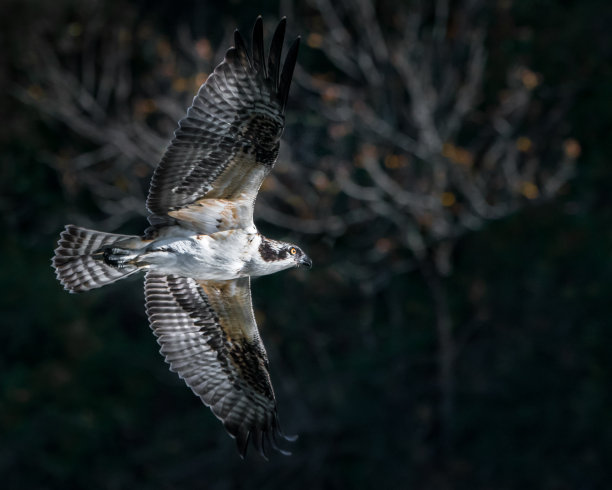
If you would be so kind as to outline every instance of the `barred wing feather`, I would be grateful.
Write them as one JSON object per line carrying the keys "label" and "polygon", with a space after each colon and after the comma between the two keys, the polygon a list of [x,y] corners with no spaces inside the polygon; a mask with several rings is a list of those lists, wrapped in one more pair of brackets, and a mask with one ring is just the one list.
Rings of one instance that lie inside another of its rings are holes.
{"label": "barred wing feather", "polygon": [[205,199],[221,199],[246,202],[252,207],[262,181],[272,168],[277,158],[280,139],[284,126],[284,111],[298,50],[299,38],[294,41],[290,48],[279,76],[279,69],[286,22],[283,18],[274,33],[267,62],[264,57],[262,20],[258,17],[253,31],[252,52],[250,56],[241,34],[235,31],[235,46],[229,49],[224,58],[200,89],[185,117],[181,121],[152,178],[147,204],[152,224],[162,223],[168,213]]}
{"label": "barred wing feather", "polygon": [[277,416],[275,399],[268,371],[268,360],[256,326],[251,303],[250,281],[248,277],[230,281],[197,281],[191,278],[148,272],[145,281],[146,308],[151,327],[161,346],[161,352],[172,371],[176,372],[224,424],[229,434],[236,439],[240,454],[244,456],[250,439],[257,450],[265,457],[268,446],[286,454],[277,444],[279,438],[292,439],[282,435]]}

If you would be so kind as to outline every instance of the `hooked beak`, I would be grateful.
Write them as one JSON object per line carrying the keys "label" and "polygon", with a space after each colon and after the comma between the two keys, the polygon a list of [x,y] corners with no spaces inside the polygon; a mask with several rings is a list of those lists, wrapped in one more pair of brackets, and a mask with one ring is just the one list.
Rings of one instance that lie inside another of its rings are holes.
{"label": "hooked beak", "polygon": [[300,266],[304,266],[308,268],[309,270],[312,266],[312,260],[307,256],[305,255],[300,259],[299,264]]}

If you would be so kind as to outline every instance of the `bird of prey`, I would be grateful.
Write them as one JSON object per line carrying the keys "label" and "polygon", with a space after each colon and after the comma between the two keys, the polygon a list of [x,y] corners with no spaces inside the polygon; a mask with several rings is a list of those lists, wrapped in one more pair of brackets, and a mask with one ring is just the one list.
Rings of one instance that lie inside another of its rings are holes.
{"label": "bird of prey", "polygon": [[299,45],[299,36],[291,45],[282,65],[281,58],[286,22],[283,17],[274,33],[267,58],[264,51],[262,18],[258,17],[254,26],[251,52],[237,29],[234,38],[235,44],[200,89],[177,129],[153,175],[146,204],[150,226],[142,236],[118,235],[67,225],[61,234],[52,262],[58,279],[69,292],[80,292],[103,286],[141,271],[145,272],[146,314],[167,363],[223,423],[226,430],[236,440],[240,455],[244,457],[249,441],[265,458],[267,446],[284,453],[278,444],[279,438],[293,440],[282,434],[278,420],[276,402],[268,371],[268,359],[256,325],[251,298],[250,277],[271,274],[288,268],[313,265],[307,255],[296,245],[266,238],[258,232],[253,220],[254,205],[260,186],[275,164],[285,122],[284,114]]}

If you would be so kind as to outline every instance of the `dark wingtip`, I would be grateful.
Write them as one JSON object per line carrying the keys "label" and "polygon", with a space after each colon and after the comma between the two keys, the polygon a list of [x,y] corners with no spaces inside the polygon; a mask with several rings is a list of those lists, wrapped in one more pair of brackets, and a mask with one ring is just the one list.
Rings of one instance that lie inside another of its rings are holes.
{"label": "dark wingtip", "polygon": [[246,434],[237,434],[235,435],[239,455],[244,461],[246,454],[247,450],[250,436],[251,435],[250,431],[247,431]]}
{"label": "dark wingtip", "polygon": [[294,442],[298,440],[300,436],[296,435],[288,435],[282,434],[282,437],[289,442]]}
{"label": "dark wingtip", "polygon": [[278,90],[279,84],[279,71],[281,62],[282,48],[285,35],[286,25],[286,19],[281,19],[278,24],[272,38],[268,59],[269,76],[271,80],[272,86],[275,90]]}
{"label": "dark wingtip", "polygon": [[273,428],[271,432],[271,442],[274,449],[282,454],[289,457],[292,453],[289,451],[280,448],[279,440],[276,438],[279,437],[288,442],[294,443],[298,439],[297,435],[286,436],[283,432],[277,415]]}
{"label": "dark wingtip", "polygon": [[291,456],[292,452],[284,449],[279,446],[278,441],[276,438],[277,434],[287,440],[285,436],[281,435],[283,434],[277,429],[272,432],[272,434],[270,438],[270,443],[273,449],[278,452],[284,456]]}
{"label": "dark wingtip", "polygon": [[266,61],[264,48],[262,15],[256,18],[252,33],[252,58],[248,58],[247,50],[242,48],[244,42],[238,31],[235,30],[236,46],[239,57],[244,51],[244,56],[248,59],[251,66],[256,73],[256,77],[262,82],[269,84],[271,92],[275,94],[281,106],[281,111],[284,112],[288,96],[289,89],[295,66],[301,37],[299,35],[292,43],[282,66],[281,58],[286,29],[287,20],[285,15],[281,18],[276,28],[271,42],[268,56]]}
{"label": "dark wingtip", "polygon": [[259,79],[264,80],[267,76],[267,71],[265,59],[263,40],[263,23],[261,15],[257,17],[257,18],[253,28],[252,37],[253,63],[253,67],[256,72]]}
{"label": "dark wingtip", "polygon": [[225,427],[236,442],[239,455],[241,459],[245,460],[249,445],[252,445],[265,461],[269,461],[269,452],[270,448],[284,456],[291,456],[291,452],[280,447],[279,441],[283,441],[294,442],[298,439],[297,435],[288,436],[283,433],[280,427],[277,416],[274,415],[269,424],[264,427],[253,427],[250,430],[243,426],[234,426],[225,422]]}
{"label": "dark wingtip", "polygon": [[253,432],[252,441],[253,445],[257,451],[262,457],[264,460],[268,461],[268,457],[265,451],[264,442],[265,437],[261,430],[257,430]]}
{"label": "dark wingtip", "polygon": [[278,96],[281,104],[282,112],[285,109],[288,97],[290,87],[297,58],[301,38],[299,35],[293,42],[290,47],[287,56],[286,56],[280,80],[278,91]]}
{"label": "dark wingtip", "polygon": [[246,68],[252,65],[244,39],[237,28],[234,32],[234,39],[235,49],[237,56],[242,60],[243,64]]}
{"label": "dark wingtip", "polygon": [[262,448],[261,455],[265,461],[269,461],[268,452],[268,447],[270,444],[269,438],[269,434],[267,431],[263,433],[262,442]]}
{"label": "dark wingtip", "polygon": [[256,30],[259,34],[260,31],[263,35],[263,20],[261,15],[259,15],[256,19],[253,30],[255,32]]}

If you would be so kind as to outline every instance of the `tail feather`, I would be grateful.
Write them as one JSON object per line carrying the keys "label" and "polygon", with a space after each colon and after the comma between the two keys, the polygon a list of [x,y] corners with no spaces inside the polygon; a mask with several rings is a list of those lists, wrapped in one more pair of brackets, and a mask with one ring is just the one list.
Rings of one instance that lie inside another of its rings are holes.
{"label": "tail feather", "polygon": [[66,290],[73,292],[79,292],[97,288],[116,281],[132,274],[138,270],[137,266],[129,264],[123,264],[119,267],[105,260],[105,253],[110,247],[119,243],[126,244],[132,244],[140,242],[139,237],[107,233],[82,228],[72,225],[67,225],[61,234],[52,262],[57,277]]}

